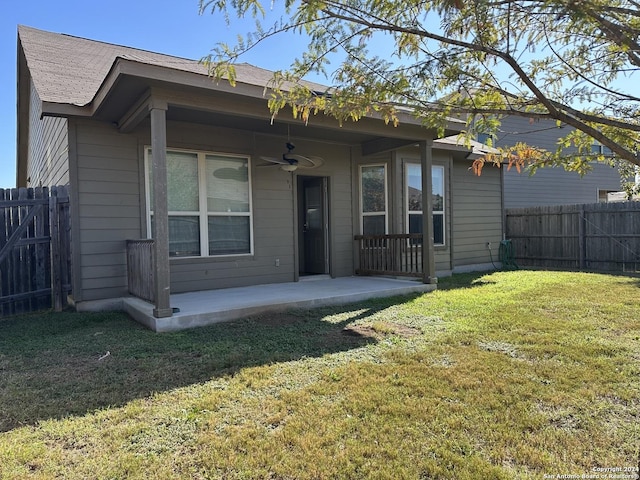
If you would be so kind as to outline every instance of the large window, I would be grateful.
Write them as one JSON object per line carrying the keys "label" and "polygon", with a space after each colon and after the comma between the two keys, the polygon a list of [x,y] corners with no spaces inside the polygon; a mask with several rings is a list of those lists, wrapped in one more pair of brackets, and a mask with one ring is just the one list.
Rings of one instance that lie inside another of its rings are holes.
{"label": "large window", "polygon": [[368,165],[360,167],[361,217],[361,231],[363,235],[383,235],[387,233],[387,194],[386,167],[383,163],[382,165]]}
{"label": "large window", "polygon": [[[422,170],[419,164],[406,163],[406,174],[407,224],[409,233],[422,233],[422,216],[423,212],[422,197]],[[432,208],[434,240],[435,245],[445,245],[445,193],[444,170],[444,166],[432,166]]]}
{"label": "large window", "polygon": [[[249,165],[248,157],[214,154],[199,152],[168,150],[167,155],[167,186],[169,241],[169,252],[172,257],[235,255],[252,253],[251,203]],[[151,150],[147,148],[145,157],[147,169],[147,185],[149,212],[149,229],[153,224],[153,191]]]}

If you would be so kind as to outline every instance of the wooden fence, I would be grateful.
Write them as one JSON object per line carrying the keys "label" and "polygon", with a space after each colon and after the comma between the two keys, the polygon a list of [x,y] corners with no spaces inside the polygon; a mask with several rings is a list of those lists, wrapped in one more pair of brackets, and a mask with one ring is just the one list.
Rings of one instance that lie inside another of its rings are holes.
{"label": "wooden fence", "polygon": [[70,225],[68,192],[66,187],[41,188],[0,189],[0,317],[51,308],[60,311],[66,304],[66,297],[71,288]]}
{"label": "wooden fence", "polygon": [[640,272],[640,202],[623,202],[619,203],[606,203],[510,209],[506,209],[506,236],[512,243],[516,262],[522,266],[531,266],[635,273]]}

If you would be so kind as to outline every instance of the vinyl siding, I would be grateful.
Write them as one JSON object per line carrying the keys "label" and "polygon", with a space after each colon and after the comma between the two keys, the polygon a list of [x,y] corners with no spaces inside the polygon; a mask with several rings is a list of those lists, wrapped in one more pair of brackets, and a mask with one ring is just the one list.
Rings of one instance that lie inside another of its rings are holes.
{"label": "vinyl siding", "polygon": [[603,164],[595,164],[592,171],[582,177],[575,172],[567,171],[560,167],[539,169],[533,176],[523,173],[519,174],[513,169],[505,172],[505,208],[518,208],[534,206],[545,206],[569,204],[595,203],[599,201],[599,190],[612,191],[621,191],[621,185],[620,176],[617,169]]}
{"label": "vinyl siding", "polygon": [[330,235],[331,246],[330,250],[331,274],[336,277],[354,275],[353,262],[354,229],[352,209],[351,149],[343,147],[331,146],[332,151],[328,168],[331,173],[329,181],[329,197],[330,205],[329,209]]}
{"label": "vinyl siding", "polygon": [[29,133],[27,171],[27,186],[32,187],[44,186],[65,185],[69,183],[68,132],[68,119],[49,117],[41,118],[40,98],[31,81],[29,113]]}
{"label": "vinyl siding", "polygon": [[117,297],[127,294],[125,240],[141,237],[140,201],[138,163],[138,142],[135,136],[118,134],[110,125],[88,120],[77,120],[76,125],[76,139],[78,190],[78,202],[80,249],[80,278],[83,301]]}
{"label": "vinyl siding", "polygon": [[[80,263],[83,300],[94,300],[127,295],[125,240],[146,237],[146,195],[144,191],[144,147],[150,144],[148,122],[131,134],[120,134],[110,126],[93,121],[78,121],[76,137],[78,162],[80,234]],[[168,122],[167,147],[234,154],[243,154],[251,157],[254,246],[253,255],[170,259],[171,293],[291,281],[296,277],[294,222],[294,184],[292,175],[274,166],[261,167],[260,155],[281,155],[284,142],[282,138],[255,135],[251,132],[189,124]],[[302,175],[325,176],[329,178],[330,258],[332,276],[353,275],[353,226],[352,221],[350,147],[342,145],[330,145],[296,139],[296,151],[324,157],[326,163],[318,169],[296,171]]]}
{"label": "vinyl siding", "polygon": [[453,267],[490,263],[492,259],[489,251],[486,246],[487,242],[491,242],[493,249],[493,260],[497,262],[497,255],[499,243],[502,239],[502,219],[501,170],[496,168],[485,168],[479,177],[473,174],[469,169],[472,162],[457,160],[453,162],[452,175],[452,247]]}
{"label": "vinyl siding", "polygon": [[[514,169],[505,172],[504,177],[505,208],[513,208],[598,202],[598,190],[617,191],[621,189],[620,177],[616,169],[604,164],[594,164],[594,170],[582,177],[576,173],[566,171],[561,167],[539,169],[534,176],[529,176],[527,172],[519,173]],[[547,120],[531,121],[525,118],[508,117],[503,120],[496,146],[507,146],[519,142],[553,151],[557,148],[558,139],[568,134],[573,129],[569,127],[557,128],[555,121]]]}

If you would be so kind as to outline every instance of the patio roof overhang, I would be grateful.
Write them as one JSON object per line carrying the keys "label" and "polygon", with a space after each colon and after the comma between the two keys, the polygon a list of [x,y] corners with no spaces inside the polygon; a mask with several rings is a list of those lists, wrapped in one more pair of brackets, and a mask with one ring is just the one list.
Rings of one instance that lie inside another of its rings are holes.
{"label": "patio roof overhang", "polygon": [[[375,114],[355,122],[350,121],[339,124],[336,119],[322,114],[312,116],[307,123],[294,118],[291,110],[281,112],[274,120],[267,107],[268,91],[263,85],[239,82],[234,87],[226,80],[215,81],[206,75],[178,70],[118,57],[91,102],[85,105],[76,105],[48,102],[42,102],[42,116],[89,117],[108,122],[123,133],[135,129],[141,121],[148,117],[150,102],[161,100],[167,104],[166,117],[168,121],[186,122],[243,129],[268,135],[285,135],[292,127],[296,129],[296,136],[315,140],[361,147],[364,156],[401,147],[437,137],[436,130],[426,128],[410,114],[405,112],[400,113],[400,124],[396,127],[387,124]],[[465,122],[449,118],[444,135],[454,135],[460,132]]]}
{"label": "patio roof overhang", "polygon": [[[317,115],[304,122],[294,118],[291,111],[282,113],[275,122],[267,106],[268,90],[262,85],[238,82],[235,87],[226,81],[213,81],[209,76],[117,57],[109,72],[98,89],[92,101],[82,106],[42,101],[42,116],[48,116],[92,118],[109,123],[121,133],[135,131],[148,118],[150,122],[153,170],[154,210],[156,218],[154,236],[155,275],[156,283],[154,317],[161,318],[173,316],[169,298],[169,272],[167,202],[166,198],[167,178],[166,148],[167,122],[175,121],[237,128],[263,134],[285,136],[295,127],[295,137],[359,147],[364,156],[392,150],[410,145],[418,145],[423,171],[431,171],[433,139],[437,137],[435,129],[427,129],[416,118],[405,112],[400,114],[400,125],[394,127],[375,115],[353,122],[338,123],[337,119],[324,115]],[[423,200],[427,213],[423,219],[424,243],[428,248],[423,257],[424,283],[436,283],[431,222],[431,182],[427,175],[423,175]],[[448,136],[458,134],[464,126],[464,122],[451,119],[444,132]]]}

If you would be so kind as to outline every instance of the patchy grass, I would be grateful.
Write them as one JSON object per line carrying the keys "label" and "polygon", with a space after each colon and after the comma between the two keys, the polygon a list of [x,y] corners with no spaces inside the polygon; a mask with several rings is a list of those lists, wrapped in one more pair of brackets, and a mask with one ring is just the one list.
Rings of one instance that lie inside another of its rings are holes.
{"label": "patchy grass", "polygon": [[387,299],[344,307],[265,316],[178,333],[153,334],[119,314],[51,314],[0,320],[0,478],[310,478],[350,478],[535,479],[550,475],[588,475],[600,468],[628,467],[627,475],[634,475],[640,458],[640,286],[638,279],[593,274],[521,271],[486,275],[464,275],[442,280],[439,291],[421,296]]}

